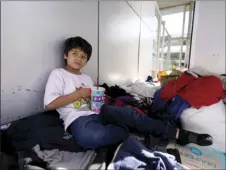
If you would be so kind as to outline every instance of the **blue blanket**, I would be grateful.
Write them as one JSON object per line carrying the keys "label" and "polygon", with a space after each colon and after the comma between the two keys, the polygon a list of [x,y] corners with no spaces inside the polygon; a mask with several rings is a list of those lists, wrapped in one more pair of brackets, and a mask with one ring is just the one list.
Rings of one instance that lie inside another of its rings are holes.
{"label": "blue blanket", "polygon": [[137,140],[132,138],[129,138],[121,144],[117,150],[113,159],[113,161],[108,168],[108,169],[121,170],[172,170],[178,168],[176,169],[182,170],[186,169],[186,168],[177,162],[174,156],[169,154],[155,151],[152,151],[148,149],[141,143]]}
{"label": "blue blanket", "polygon": [[162,110],[164,110],[176,120],[179,119],[183,111],[188,108],[192,106],[186,101],[179,96],[175,96],[170,103],[165,102],[163,99],[161,99],[160,95],[163,88],[161,88],[155,92],[154,97],[152,109],[155,111]]}

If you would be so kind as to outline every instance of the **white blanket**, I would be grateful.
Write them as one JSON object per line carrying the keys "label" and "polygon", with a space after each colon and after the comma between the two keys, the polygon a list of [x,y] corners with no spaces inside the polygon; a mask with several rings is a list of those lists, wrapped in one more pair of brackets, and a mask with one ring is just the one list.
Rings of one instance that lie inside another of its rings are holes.
{"label": "white blanket", "polygon": [[135,81],[133,84],[132,84],[129,86],[119,86],[122,88],[128,93],[134,93],[140,95],[144,97],[153,97],[155,92],[157,92],[155,91],[161,88],[160,83],[152,83],[154,84],[148,83],[147,82],[140,80]]}
{"label": "white blanket", "polygon": [[207,133],[213,137],[214,142],[212,146],[211,147],[225,153],[226,152],[225,139],[225,122],[226,108],[222,100],[221,101],[217,103],[210,106],[201,107],[200,109],[190,108],[187,109],[182,113],[181,118],[182,127],[187,130],[199,133]]}

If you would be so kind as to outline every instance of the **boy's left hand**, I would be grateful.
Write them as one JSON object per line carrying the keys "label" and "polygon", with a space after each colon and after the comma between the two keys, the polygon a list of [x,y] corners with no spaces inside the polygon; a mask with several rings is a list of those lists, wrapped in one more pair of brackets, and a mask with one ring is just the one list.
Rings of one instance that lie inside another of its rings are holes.
{"label": "boy's left hand", "polygon": [[89,88],[80,88],[82,89],[78,90],[80,97],[83,98],[89,97],[91,93],[91,89]]}

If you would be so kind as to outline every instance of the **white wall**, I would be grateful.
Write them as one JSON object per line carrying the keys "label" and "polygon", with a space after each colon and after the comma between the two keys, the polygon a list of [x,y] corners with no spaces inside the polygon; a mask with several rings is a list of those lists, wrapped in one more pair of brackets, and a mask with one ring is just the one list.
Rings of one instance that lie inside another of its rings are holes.
{"label": "white wall", "polygon": [[190,63],[190,67],[196,66],[200,66],[205,68],[212,72],[219,74],[222,73],[226,73],[225,46],[225,1],[197,1],[196,4],[194,23],[194,29],[192,41],[191,56]]}
{"label": "white wall", "polygon": [[139,16],[141,17],[142,15],[142,5],[143,1],[127,1],[130,7],[131,5],[132,8],[138,15]]}
{"label": "white wall", "polygon": [[137,78],[138,56],[139,29],[140,21],[139,17],[135,13],[125,1],[115,1],[117,2],[109,1],[104,2],[102,0],[100,3],[100,79],[101,83],[106,82],[110,85],[119,84],[124,84],[128,78],[134,80]]}
{"label": "white wall", "polygon": [[43,97],[45,85],[50,72],[54,68],[63,66],[63,57],[61,49],[61,44],[65,38],[78,35],[87,39],[93,46],[93,54],[86,71],[90,74],[92,78],[96,78],[97,46],[97,2],[55,1],[2,1],[1,4],[1,84],[1,124],[23,117],[30,115],[42,110],[43,106]]}
{"label": "white wall", "polygon": [[144,79],[148,78],[147,77],[147,75],[152,75],[152,72],[155,67],[156,63],[155,59],[152,54],[153,54],[153,42],[154,38],[157,42],[157,39],[158,23],[155,15],[155,7],[156,3],[153,1],[143,1],[142,4],[142,9],[141,16],[142,20],[141,25],[141,30],[140,47],[139,66],[139,78]]}
{"label": "white wall", "polygon": [[[152,62],[153,40],[157,33],[157,23],[154,18],[155,14],[155,2],[141,1],[128,1],[128,5],[125,1],[115,1],[117,2],[109,1],[104,2],[102,0],[100,3],[100,83],[106,82],[110,85],[118,84],[122,84],[126,83],[128,79],[131,80],[135,80],[138,78],[146,79],[147,75],[151,73]],[[140,47],[140,54],[138,54],[138,50]],[[141,21],[141,27],[139,26]],[[140,35],[140,41],[139,38],[139,33]]]}
{"label": "white wall", "polygon": [[[65,39],[72,36],[81,36],[88,40],[93,46],[93,53],[90,61],[84,70],[96,83],[97,75],[97,22],[98,6],[97,2],[65,1],[3,1],[1,4],[1,98],[1,124],[3,124],[34,114],[43,110],[43,98],[45,85],[50,72],[54,68],[63,66],[62,44]],[[150,69],[152,65],[151,57],[152,53],[152,41],[153,15],[152,2],[130,1],[128,5],[126,1],[106,1],[108,2],[100,1],[100,8],[100,83],[106,82],[110,85],[117,84],[123,84],[129,79],[135,80],[138,76],[145,78],[150,73]],[[140,61],[138,62],[138,54],[139,34],[141,30],[140,53]],[[142,17],[141,28],[140,23]],[[138,63],[140,70],[138,71]]]}

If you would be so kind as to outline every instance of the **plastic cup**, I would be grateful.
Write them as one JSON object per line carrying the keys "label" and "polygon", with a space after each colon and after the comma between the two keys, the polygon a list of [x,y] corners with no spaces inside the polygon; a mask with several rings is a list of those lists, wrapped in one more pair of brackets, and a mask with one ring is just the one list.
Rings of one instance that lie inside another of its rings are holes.
{"label": "plastic cup", "polygon": [[91,90],[91,110],[94,112],[99,113],[103,104],[104,104],[104,99],[105,89],[101,87],[93,87]]}

